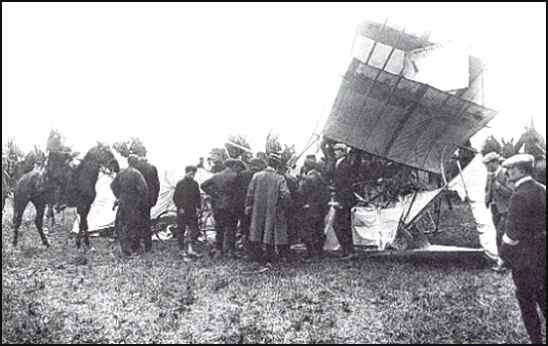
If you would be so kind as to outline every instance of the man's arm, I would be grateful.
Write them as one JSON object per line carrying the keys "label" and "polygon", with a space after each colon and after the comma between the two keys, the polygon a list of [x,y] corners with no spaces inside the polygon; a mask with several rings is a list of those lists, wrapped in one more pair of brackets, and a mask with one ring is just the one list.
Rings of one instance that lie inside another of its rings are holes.
{"label": "man's arm", "polygon": [[153,170],[152,169],[153,174],[152,175],[153,179],[152,180],[152,185],[154,186],[149,187],[151,195],[151,201],[155,204],[157,203],[159,196],[160,188],[160,184],[158,172],[156,168],[157,167],[152,166]]}
{"label": "man's arm", "polygon": [[204,192],[214,198],[218,197],[217,196],[217,192],[215,186],[215,184],[212,178],[210,178],[202,183],[200,187]]}

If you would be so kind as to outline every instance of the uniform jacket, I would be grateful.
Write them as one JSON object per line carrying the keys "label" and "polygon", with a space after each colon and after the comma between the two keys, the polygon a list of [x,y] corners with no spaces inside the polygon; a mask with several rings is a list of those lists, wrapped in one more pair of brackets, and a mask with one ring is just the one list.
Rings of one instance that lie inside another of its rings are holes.
{"label": "uniform jacket", "polygon": [[212,197],[212,205],[214,209],[229,210],[233,212],[237,211],[237,207],[235,203],[235,197],[237,190],[237,173],[226,167],[223,171],[217,173],[207,180],[202,183],[201,187],[203,191]]}
{"label": "uniform jacket", "polygon": [[174,203],[178,209],[188,210],[189,211],[194,212],[201,207],[201,197],[198,183],[194,179],[187,177],[185,177],[177,183],[174,194],[173,199]]}
{"label": "uniform jacket", "polygon": [[508,218],[506,226],[506,234],[510,239],[520,242],[516,245],[503,244],[501,251],[501,257],[514,269],[533,268],[545,264],[546,236],[546,190],[544,186],[534,180],[530,179],[520,184],[515,190],[511,197]]}

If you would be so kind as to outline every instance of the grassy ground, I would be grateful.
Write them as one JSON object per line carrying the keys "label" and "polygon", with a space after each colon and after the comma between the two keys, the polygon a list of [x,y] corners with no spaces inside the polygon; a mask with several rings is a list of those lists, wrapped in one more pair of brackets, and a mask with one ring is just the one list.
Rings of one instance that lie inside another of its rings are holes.
{"label": "grassy ground", "polygon": [[[97,252],[85,254],[76,251],[67,231],[72,221],[71,216],[48,234],[53,248],[43,249],[33,225],[28,222],[22,228],[21,242],[16,250],[11,245],[11,224],[5,215],[2,225],[2,342],[119,343],[135,342],[190,343],[279,343],[283,342],[324,343],[520,343],[528,341],[522,325],[509,274],[495,274],[476,258],[384,259],[362,258],[346,262],[331,258],[314,263],[277,264],[271,271],[261,274],[249,274],[249,265],[240,261],[214,261],[208,258],[185,264],[178,255],[174,242],[155,243],[154,254],[126,259],[119,258],[118,246],[107,239],[92,239]],[[469,216],[461,205],[456,213],[444,214],[442,225],[444,232],[430,239],[433,243],[469,246],[475,242]]]}

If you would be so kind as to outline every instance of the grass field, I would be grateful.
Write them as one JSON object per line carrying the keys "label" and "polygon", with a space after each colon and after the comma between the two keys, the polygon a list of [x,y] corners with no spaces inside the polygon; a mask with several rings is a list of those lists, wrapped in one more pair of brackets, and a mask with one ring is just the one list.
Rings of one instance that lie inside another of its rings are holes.
{"label": "grass field", "polygon": [[[16,250],[11,245],[12,233],[8,210],[2,221],[2,342],[117,343],[255,343],[518,343],[528,342],[522,325],[510,275],[491,272],[488,265],[478,257],[396,258],[360,258],[345,262],[332,257],[315,263],[276,264],[270,272],[249,275],[249,265],[241,261],[230,260],[216,261],[206,258],[190,263],[182,262],[173,241],[164,243],[155,242],[153,254],[126,259],[120,258],[117,244],[105,238],[91,240],[97,251],[85,255],[75,249],[67,231],[73,219],[69,216],[49,234],[52,246],[49,250],[41,246],[37,232],[29,220],[22,228],[21,242]],[[467,246],[478,246],[469,212],[460,204],[453,213],[445,209],[442,218],[442,233],[431,238],[431,243]]]}

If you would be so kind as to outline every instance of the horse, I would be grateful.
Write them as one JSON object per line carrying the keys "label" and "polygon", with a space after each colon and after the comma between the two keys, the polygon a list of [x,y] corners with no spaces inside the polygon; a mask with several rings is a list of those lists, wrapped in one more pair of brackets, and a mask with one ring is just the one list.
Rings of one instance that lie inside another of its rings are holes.
{"label": "horse", "polygon": [[108,145],[100,143],[89,150],[79,164],[74,167],[70,165],[75,154],[63,152],[50,151],[45,169],[38,170],[36,169],[23,175],[17,183],[14,195],[14,233],[13,246],[17,246],[19,228],[21,224],[24,210],[30,201],[35,206],[36,210],[35,224],[44,245],[50,247],[42,229],[42,225],[46,204],[64,205],[76,208],[80,219],[79,230],[75,246],[80,249],[82,234],[86,245],[89,249],[89,242],[87,217],[96,195],[95,187],[101,168],[115,173],[119,173],[119,164]]}
{"label": "horse", "polygon": [[29,172],[38,167],[44,167],[46,159],[44,152],[35,146],[35,148],[23,157],[21,153],[16,153],[14,150],[3,153],[2,160],[2,211],[3,211],[7,197],[12,194],[16,183],[24,174]]}

